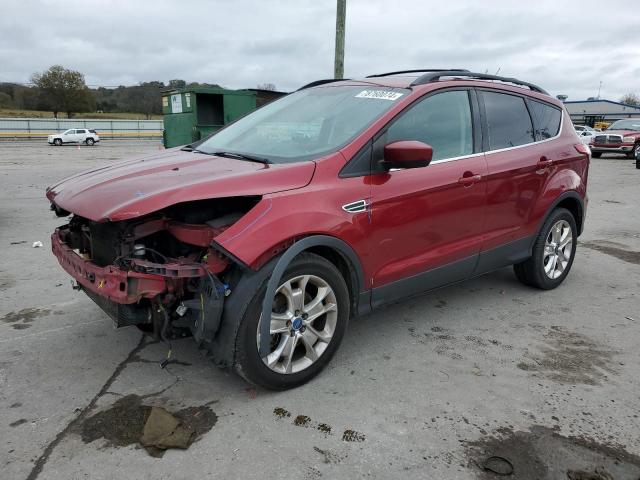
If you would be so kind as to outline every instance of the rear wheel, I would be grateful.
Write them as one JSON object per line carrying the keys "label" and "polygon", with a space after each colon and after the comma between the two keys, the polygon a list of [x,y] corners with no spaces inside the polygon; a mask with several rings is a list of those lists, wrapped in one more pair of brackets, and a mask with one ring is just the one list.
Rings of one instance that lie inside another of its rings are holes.
{"label": "rear wheel", "polygon": [[273,390],[283,390],[303,384],[319,373],[327,364],[338,348],[347,326],[349,315],[349,293],[343,277],[334,265],[319,255],[304,253],[294,259],[284,275],[274,297],[270,322],[270,352],[264,360],[259,355],[259,336],[260,312],[266,289],[266,283],[254,296],[241,323],[236,342],[236,371],[251,383]]}
{"label": "rear wheel", "polygon": [[87,146],[93,146],[95,142],[93,138],[87,138],[85,142]]}
{"label": "rear wheel", "polygon": [[575,219],[569,211],[563,208],[557,208],[545,222],[534,244],[531,257],[524,262],[514,265],[514,269],[517,277],[522,283],[541,289],[554,289],[567,277],[574,259],[577,241],[577,229]]}
{"label": "rear wheel", "polygon": [[55,146],[61,146],[62,144],[62,140],[59,138],[54,139],[54,142],[53,142]]}
{"label": "rear wheel", "polygon": [[600,158],[602,154],[601,152],[592,152],[592,157],[595,158]]}

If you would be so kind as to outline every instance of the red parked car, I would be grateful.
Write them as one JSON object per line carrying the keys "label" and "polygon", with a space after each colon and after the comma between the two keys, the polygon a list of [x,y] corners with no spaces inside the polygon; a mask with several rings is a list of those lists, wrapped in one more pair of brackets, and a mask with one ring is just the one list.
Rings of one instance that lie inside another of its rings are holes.
{"label": "red parked car", "polygon": [[585,218],[589,150],[579,140],[562,104],[537,86],[519,80],[456,70],[422,70],[375,75],[362,80],[317,81],[242,118],[200,142],[81,173],[49,188],[46,194],[58,216],[74,215],[52,235],[52,248],[62,267],[77,280],[77,284],[121,326],[134,325],[166,341],[189,332],[220,366],[234,367],[248,382],[279,390],[302,384],[318,373],[337,350],[351,317],[413,295],[513,264],[518,280],[543,290],[557,287],[568,275]]}

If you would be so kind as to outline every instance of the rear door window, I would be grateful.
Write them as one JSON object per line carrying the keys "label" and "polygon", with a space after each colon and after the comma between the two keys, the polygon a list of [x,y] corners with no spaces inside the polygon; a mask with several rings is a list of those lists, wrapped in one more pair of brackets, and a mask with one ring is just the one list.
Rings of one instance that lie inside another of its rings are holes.
{"label": "rear door window", "polygon": [[534,140],[532,121],[523,98],[518,96],[487,91],[483,91],[482,94],[484,101],[489,138],[489,149],[494,150],[506,148],[532,143]]}
{"label": "rear door window", "polygon": [[[559,109],[551,106],[544,103],[529,99],[529,107],[535,127],[535,135],[536,141],[544,140],[556,136],[559,131],[562,113]],[[586,131],[583,127],[582,131]]]}

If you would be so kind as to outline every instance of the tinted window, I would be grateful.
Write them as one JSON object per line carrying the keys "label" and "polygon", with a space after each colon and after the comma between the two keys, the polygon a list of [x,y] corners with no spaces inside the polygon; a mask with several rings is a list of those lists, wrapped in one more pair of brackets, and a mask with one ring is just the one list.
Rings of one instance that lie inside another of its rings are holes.
{"label": "tinted window", "polygon": [[490,150],[502,149],[534,142],[533,132],[533,128],[530,117],[523,98],[517,96],[505,94],[484,91],[483,94],[487,121],[489,129],[489,142]]}
{"label": "tinted window", "polygon": [[[541,102],[530,100],[529,104],[531,116],[535,126],[535,137],[537,141],[547,139],[556,136],[559,130],[561,118],[561,111],[558,109]],[[583,126],[580,130],[585,130]]]}
{"label": "tinted window", "polygon": [[94,130],[89,130],[90,133],[94,133],[95,135],[96,131]]}
{"label": "tinted window", "polygon": [[473,154],[473,141],[471,113],[468,92],[462,90],[445,92],[428,97],[412,107],[390,126],[387,132],[386,143],[402,140],[417,140],[433,146],[433,161],[443,159]]}
{"label": "tinted window", "polygon": [[76,130],[76,133],[81,134],[86,133],[86,130],[82,129],[78,129],[80,130]]}
{"label": "tinted window", "polygon": [[336,150],[350,141],[411,92],[405,89],[369,86],[333,85],[326,86],[304,89],[285,96],[262,107],[220,130],[197,147],[200,151],[213,154],[218,151],[226,151],[240,153],[248,153],[267,158],[276,163],[295,162],[315,158]]}

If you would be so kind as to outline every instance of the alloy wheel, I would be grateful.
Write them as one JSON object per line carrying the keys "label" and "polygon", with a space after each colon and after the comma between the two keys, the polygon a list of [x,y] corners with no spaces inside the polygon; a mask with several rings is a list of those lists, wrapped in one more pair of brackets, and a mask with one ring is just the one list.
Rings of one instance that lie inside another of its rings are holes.
{"label": "alloy wheel", "polygon": [[562,275],[567,267],[571,259],[573,243],[573,233],[570,224],[565,220],[560,220],[551,227],[546,239],[543,257],[543,267],[546,275],[552,279],[556,279]]}
{"label": "alloy wheel", "polygon": [[[276,292],[273,303],[270,327],[270,353],[263,361],[268,368],[280,374],[290,374],[300,372],[315,363],[327,349],[336,330],[338,310],[335,292],[325,280],[315,275],[299,275],[284,282]],[[260,329],[259,322],[257,332],[257,343],[259,348],[259,333]]]}

